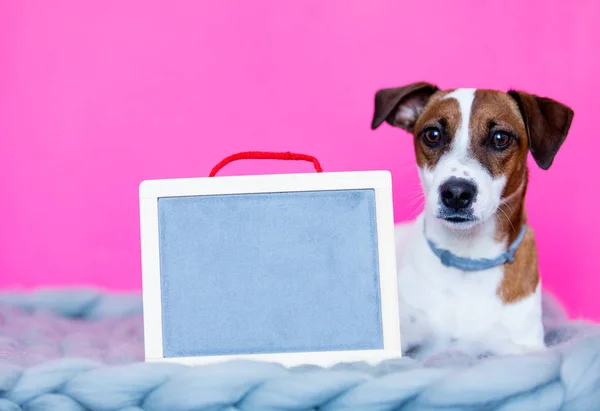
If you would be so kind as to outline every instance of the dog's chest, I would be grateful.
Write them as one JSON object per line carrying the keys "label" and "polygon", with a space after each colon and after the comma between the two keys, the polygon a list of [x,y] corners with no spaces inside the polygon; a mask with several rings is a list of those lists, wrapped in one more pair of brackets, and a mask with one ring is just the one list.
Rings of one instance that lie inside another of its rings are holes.
{"label": "dog's chest", "polygon": [[[503,277],[503,268],[489,269],[485,276],[475,276],[468,273],[459,273],[443,266],[437,267],[432,265],[418,268],[407,264],[402,266],[399,275],[399,282],[402,304],[410,306],[409,312],[412,308],[425,311],[427,315],[427,320],[432,328],[452,338],[461,338],[480,335],[493,329],[497,324],[501,323],[504,316],[505,306],[498,297],[496,291]],[[424,270],[434,270],[440,278],[435,282],[423,281]]]}
{"label": "dog's chest", "polygon": [[425,328],[450,339],[469,338],[479,339],[482,334],[498,332],[507,315],[507,307],[498,296],[497,292],[504,275],[504,267],[493,268],[483,272],[465,272],[444,266],[429,248],[423,235],[412,227],[406,227],[409,231],[405,235],[411,238],[404,243],[400,240],[400,245],[403,249],[399,251],[398,269],[399,293],[401,309],[401,315],[404,319],[404,331],[408,333]]}

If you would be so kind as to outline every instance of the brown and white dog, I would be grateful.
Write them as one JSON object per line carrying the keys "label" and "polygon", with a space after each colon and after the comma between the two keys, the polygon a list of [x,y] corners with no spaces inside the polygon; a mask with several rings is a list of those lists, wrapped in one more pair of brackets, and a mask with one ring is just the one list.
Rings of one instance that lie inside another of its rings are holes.
{"label": "brown and white dog", "polygon": [[[524,202],[528,180],[527,159],[529,151],[541,169],[548,169],[566,137],[573,118],[573,110],[559,102],[520,91],[503,92],[494,90],[467,89],[441,90],[431,84],[421,82],[400,87],[380,90],[376,94],[372,130],[385,122],[413,133],[417,164],[425,199],[424,210],[413,222],[401,224],[396,228],[401,326],[403,351],[416,357],[425,356],[439,350],[454,348],[470,354],[516,354],[545,348],[541,314],[541,294],[534,234],[528,225]],[[488,262],[489,267],[467,270],[451,263],[457,260]],[[511,259],[498,263],[499,256],[503,256],[511,246],[515,249]],[[440,252],[452,256],[442,259]]]}

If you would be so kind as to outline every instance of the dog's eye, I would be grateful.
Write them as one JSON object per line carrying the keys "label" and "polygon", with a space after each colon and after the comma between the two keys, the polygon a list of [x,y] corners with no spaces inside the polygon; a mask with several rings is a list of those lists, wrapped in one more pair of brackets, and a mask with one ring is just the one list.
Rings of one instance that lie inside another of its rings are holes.
{"label": "dog's eye", "polygon": [[500,150],[504,149],[509,146],[509,145],[512,141],[512,136],[507,133],[501,131],[497,131],[492,133],[491,139],[491,143],[493,147],[494,148]]}
{"label": "dog's eye", "polygon": [[422,134],[422,138],[426,145],[430,147],[436,147],[440,145],[442,140],[442,131],[436,128],[429,128],[425,130],[424,130]]}

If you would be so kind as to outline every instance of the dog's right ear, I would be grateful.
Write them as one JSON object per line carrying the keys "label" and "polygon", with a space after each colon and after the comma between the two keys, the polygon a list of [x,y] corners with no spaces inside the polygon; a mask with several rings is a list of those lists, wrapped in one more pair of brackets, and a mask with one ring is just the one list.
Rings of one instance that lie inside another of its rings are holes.
{"label": "dog's right ear", "polygon": [[439,90],[437,86],[424,82],[417,82],[402,87],[383,89],[376,92],[375,99],[375,103],[374,114],[371,126],[372,129],[376,129],[385,121],[391,125],[405,130],[411,133],[418,118],[421,114],[427,102],[432,95]]}
{"label": "dog's right ear", "polygon": [[520,91],[511,90],[508,94],[516,100],[518,106],[524,121],[529,141],[529,147],[532,155],[539,167],[545,170],[549,169],[553,162],[556,155],[566,138],[574,116],[573,110],[569,107],[559,102],[549,98],[541,97]]}

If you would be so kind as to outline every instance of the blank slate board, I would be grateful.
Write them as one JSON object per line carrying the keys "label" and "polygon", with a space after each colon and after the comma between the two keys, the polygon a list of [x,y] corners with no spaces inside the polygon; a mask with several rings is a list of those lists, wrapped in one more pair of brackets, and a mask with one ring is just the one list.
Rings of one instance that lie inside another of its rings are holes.
{"label": "blank slate board", "polygon": [[375,361],[400,355],[390,175],[385,172],[357,172],[233,177],[146,181],[140,186],[146,359],[194,363],[203,363],[243,358],[273,361],[291,365],[311,363],[325,365],[341,361]]}

